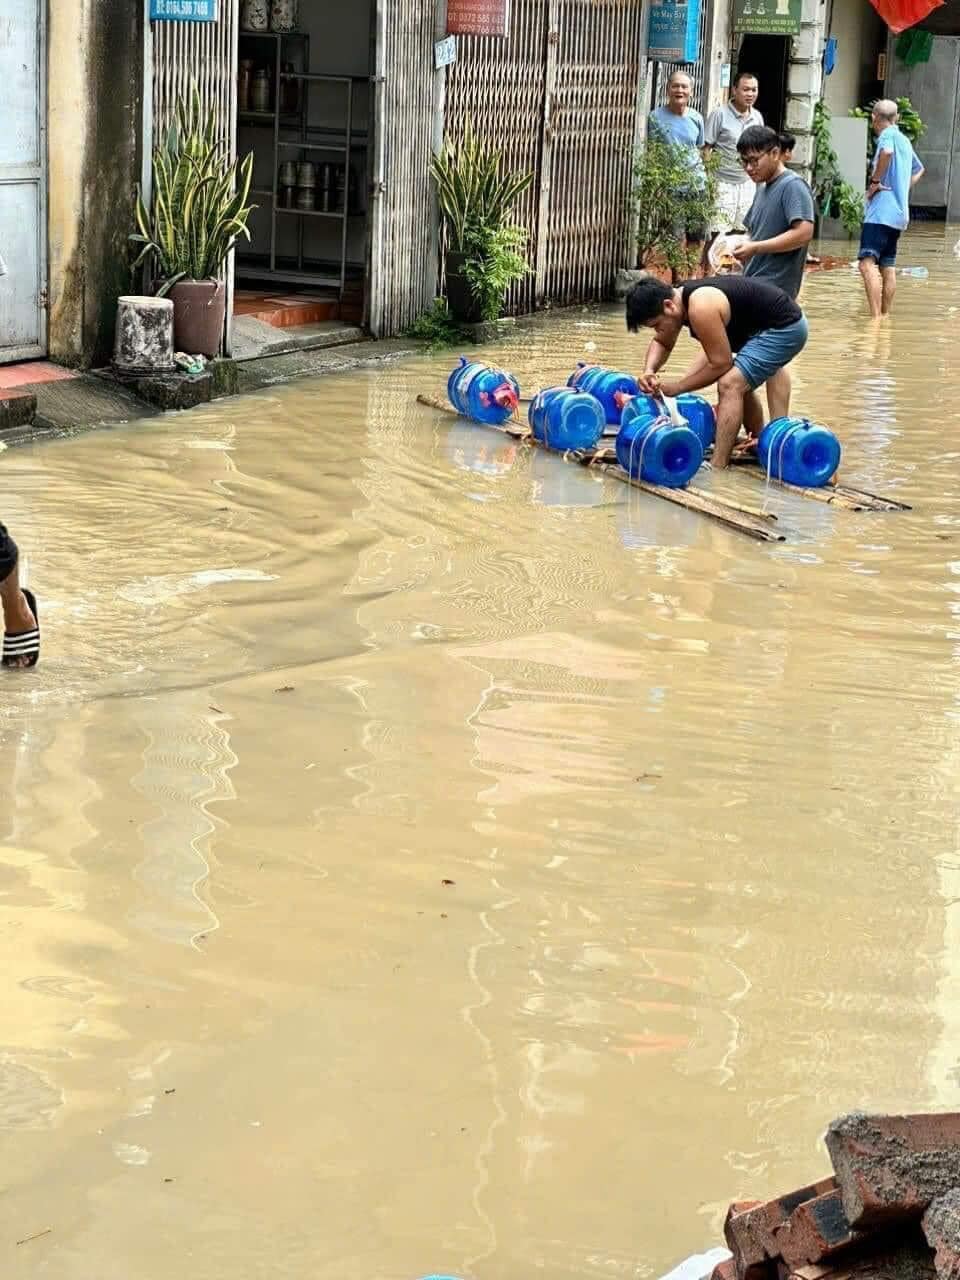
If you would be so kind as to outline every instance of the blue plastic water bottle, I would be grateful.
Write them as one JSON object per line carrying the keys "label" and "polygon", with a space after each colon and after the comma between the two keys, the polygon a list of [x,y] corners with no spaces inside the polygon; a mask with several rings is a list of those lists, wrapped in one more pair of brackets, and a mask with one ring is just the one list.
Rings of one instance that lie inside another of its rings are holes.
{"label": "blue plastic water bottle", "polygon": [[647,397],[636,397],[625,405],[621,427],[616,440],[616,450],[619,463],[633,478],[664,487],[685,487],[702,465],[704,453],[700,437],[689,426],[674,426],[669,418],[659,407],[653,414],[646,403]]}
{"label": "blue plastic water bottle", "polygon": [[502,425],[515,413],[519,402],[519,384],[512,374],[479,361],[469,362],[461,355],[458,365],[449,376],[447,389],[450,402],[458,413],[475,421],[490,425]]}
{"label": "blue plastic water bottle", "polygon": [[589,393],[597,398],[603,407],[606,417],[606,422],[611,425],[619,425],[621,421],[622,407],[626,399],[638,395],[639,387],[635,378],[628,374],[611,370],[596,365],[590,366],[580,361],[577,369],[571,376],[567,383],[568,387]]}
{"label": "blue plastic water bottle", "polygon": [[838,439],[828,428],[801,418],[778,418],[769,423],[762,431],[758,440],[758,457],[763,468],[773,478],[798,487],[819,488],[827,484],[836,472],[840,464],[842,451]]}
{"label": "blue plastic water bottle", "polygon": [[[682,417],[687,421],[687,425],[698,435],[705,451],[715,443],[716,429],[716,416],[714,407],[709,401],[694,393],[684,393],[677,397],[675,402]],[[640,412],[655,416],[659,416],[665,413],[663,401],[640,392],[633,400],[632,415]]]}
{"label": "blue plastic water bottle", "polygon": [[590,394],[565,387],[558,387],[541,391],[530,404],[529,421],[535,437],[553,450],[560,451],[593,449],[602,435],[606,424],[604,410],[599,400]]}
{"label": "blue plastic water bottle", "polygon": [[683,393],[675,399],[679,413],[686,419],[688,425],[699,437],[705,451],[715,443],[716,431],[716,413],[713,405],[703,397],[693,393]]}

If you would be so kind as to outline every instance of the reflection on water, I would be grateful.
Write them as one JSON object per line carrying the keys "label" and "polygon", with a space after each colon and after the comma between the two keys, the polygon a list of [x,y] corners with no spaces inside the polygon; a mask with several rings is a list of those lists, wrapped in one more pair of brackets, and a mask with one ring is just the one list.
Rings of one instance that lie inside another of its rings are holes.
{"label": "reflection on water", "polygon": [[[3,517],[23,543],[44,605],[45,661],[35,677],[4,679],[0,719],[0,947],[8,985],[0,1021],[0,1124],[7,1158],[0,1249],[11,1276],[165,1278],[188,1257],[197,1277],[370,1274],[400,1280],[437,1270],[499,1280],[540,1271],[554,1277],[649,1277],[714,1238],[727,1200],[775,1191],[823,1171],[817,1139],[830,1115],[853,1106],[957,1105],[957,627],[960,518],[956,479],[956,236],[924,228],[906,243],[929,280],[903,280],[892,323],[869,327],[854,274],[815,275],[805,290],[814,336],[796,372],[796,406],[842,433],[850,480],[914,503],[905,515],[851,514],[773,493],[789,542],[760,547],[678,508],[414,403],[442,384],[449,360],[434,358],[282,389],[140,426],[3,454]],[[613,309],[518,330],[498,354],[530,390],[564,380],[578,358],[636,366],[642,349]],[[702,483],[748,502],[763,494],[750,476],[703,474]]]}

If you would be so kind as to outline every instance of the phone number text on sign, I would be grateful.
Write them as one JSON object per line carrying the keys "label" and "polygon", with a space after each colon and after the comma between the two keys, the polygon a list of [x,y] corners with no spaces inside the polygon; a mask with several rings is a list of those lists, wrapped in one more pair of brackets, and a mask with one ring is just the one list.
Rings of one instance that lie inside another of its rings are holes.
{"label": "phone number text on sign", "polygon": [[150,18],[154,21],[170,20],[216,22],[216,0],[150,0]]}
{"label": "phone number text on sign", "polygon": [[447,9],[447,33],[453,35],[474,35],[503,37],[508,34],[509,24],[509,0],[448,0]]}

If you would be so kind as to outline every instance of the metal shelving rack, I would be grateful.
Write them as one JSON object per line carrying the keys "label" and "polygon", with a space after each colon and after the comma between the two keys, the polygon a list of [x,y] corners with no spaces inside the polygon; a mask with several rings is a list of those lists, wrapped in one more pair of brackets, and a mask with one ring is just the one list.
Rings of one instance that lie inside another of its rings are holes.
{"label": "metal shelving rack", "polygon": [[[249,111],[238,112],[238,127],[273,127],[273,148],[271,158],[273,180],[271,189],[255,189],[251,193],[271,201],[269,266],[246,263],[250,276],[268,277],[289,283],[311,284],[339,288],[341,301],[345,292],[350,218],[364,216],[362,211],[352,212],[350,206],[350,170],[354,155],[366,147],[354,132],[354,89],[358,78],[309,72],[309,35],[303,32],[271,33],[240,31],[242,41],[269,41],[274,43],[273,110],[269,113]],[[313,153],[344,156],[343,208],[336,210],[306,210],[279,206],[279,170],[282,155],[292,153],[305,161]],[[342,224],[339,274],[335,276],[306,269],[304,259],[304,230],[306,217],[338,221]],[[309,92],[311,85],[341,86],[344,93],[344,124],[343,129],[309,125]],[[278,221],[281,217],[296,217],[298,221],[297,269],[292,271],[278,265],[277,245]],[[303,50],[303,71],[288,73],[283,72],[285,41],[296,41]],[[282,84],[292,80],[299,82],[299,110],[294,113],[281,112]],[[280,136],[283,131],[295,131],[299,136],[292,138]],[[237,267],[242,270],[245,264],[241,257]]]}

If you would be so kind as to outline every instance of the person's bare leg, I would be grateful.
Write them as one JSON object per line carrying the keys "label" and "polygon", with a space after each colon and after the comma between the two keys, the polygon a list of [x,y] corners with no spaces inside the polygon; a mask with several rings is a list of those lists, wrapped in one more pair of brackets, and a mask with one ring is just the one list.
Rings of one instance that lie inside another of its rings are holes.
{"label": "person's bare leg", "polygon": [[[18,570],[16,566],[12,571],[0,584],[0,602],[2,609],[5,634],[16,635],[32,630],[36,625],[36,620],[20,588]],[[13,660],[6,665],[15,667],[25,667],[28,659],[22,658]]]}
{"label": "person's bare leg", "polygon": [[882,297],[881,310],[883,315],[887,315],[891,312],[897,285],[896,267],[886,267],[881,269],[882,285]]}
{"label": "person's bare leg", "polygon": [[872,318],[879,318],[881,314],[883,290],[883,284],[879,267],[875,259],[867,257],[859,260],[859,269],[863,281],[870,313]]}
{"label": "person's bare leg", "polygon": [[789,416],[792,390],[792,380],[788,366],[784,366],[766,381],[766,394],[770,420]]}
{"label": "person's bare leg", "polygon": [[721,378],[718,385],[719,397],[717,417],[716,440],[712,461],[713,467],[721,469],[728,466],[744,416],[744,400],[749,387],[742,373],[737,368],[733,368]]}
{"label": "person's bare leg", "polygon": [[747,391],[744,400],[744,406],[743,423],[749,436],[757,438],[765,425],[765,416],[762,402],[756,391]]}

